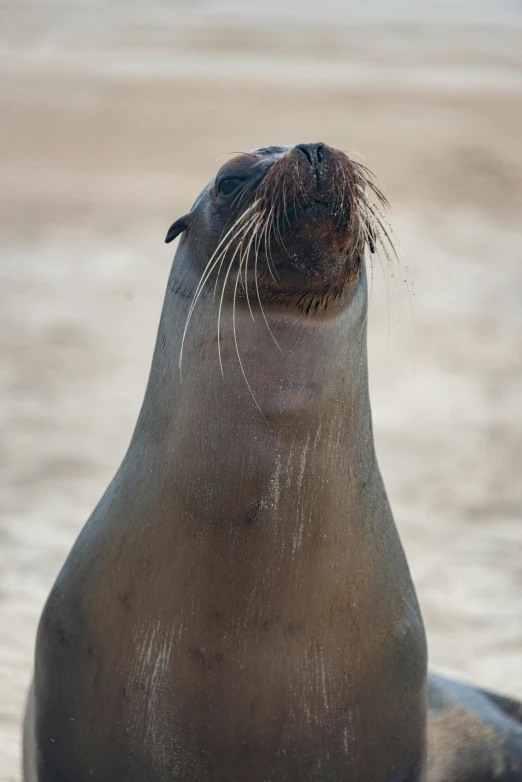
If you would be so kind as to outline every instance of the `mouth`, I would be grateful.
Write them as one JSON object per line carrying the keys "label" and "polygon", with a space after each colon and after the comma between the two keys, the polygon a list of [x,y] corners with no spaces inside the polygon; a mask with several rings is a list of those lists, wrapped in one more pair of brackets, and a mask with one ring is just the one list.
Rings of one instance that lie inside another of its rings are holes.
{"label": "mouth", "polygon": [[328,200],[317,198],[295,208],[288,208],[279,226],[279,236],[288,237],[298,232],[300,236],[308,236],[310,240],[315,236],[320,239],[324,234],[333,240],[338,239],[344,242],[347,251],[350,241],[350,212],[346,209],[341,209],[339,204],[334,199]]}

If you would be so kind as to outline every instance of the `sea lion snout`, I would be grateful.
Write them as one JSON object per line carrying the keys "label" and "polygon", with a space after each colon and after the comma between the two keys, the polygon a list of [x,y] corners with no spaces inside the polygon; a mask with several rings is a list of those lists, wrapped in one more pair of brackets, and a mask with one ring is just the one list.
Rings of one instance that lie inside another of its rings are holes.
{"label": "sea lion snout", "polygon": [[[297,144],[292,151],[295,164],[294,176],[298,181],[305,209],[308,203],[321,203],[331,209],[336,199],[336,190],[339,186],[337,171],[336,156],[343,156],[340,152],[323,143],[323,142],[309,144]],[[345,165],[345,160],[340,160],[340,166]]]}
{"label": "sea lion snout", "polygon": [[298,144],[295,148],[301,152],[308,160],[310,164],[316,168],[320,166],[328,152],[328,147],[322,142],[311,144]]}
{"label": "sea lion snout", "polygon": [[266,235],[271,246],[267,255],[278,275],[278,287],[304,290],[331,285],[343,286],[357,278],[367,236],[369,223],[364,196],[365,182],[357,165],[342,152],[322,142],[312,143],[300,143],[286,149],[284,154],[271,155],[270,166],[254,191],[262,228],[267,227]]}

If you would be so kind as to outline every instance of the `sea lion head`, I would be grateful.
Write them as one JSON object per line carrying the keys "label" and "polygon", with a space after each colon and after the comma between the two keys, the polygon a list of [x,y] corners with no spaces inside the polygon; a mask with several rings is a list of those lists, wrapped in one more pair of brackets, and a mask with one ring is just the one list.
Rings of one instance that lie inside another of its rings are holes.
{"label": "sea lion head", "polygon": [[332,301],[339,300],[347,286],[358,284],[366,245],[373,251],[380,234],[380,207],[386,207],[386,200],[375,184],[368,169],[341,151],[322,143],[260,148],[233,158],[226,162],[199,196],[190,212],[172,224],[165,240],[169,242],[182,232],[180,251],[190,250],[191,263],[199,281],[192,285],[196,299],[205,286],[212,286],[220,298],[234,298],[236,304],[251,298],[260,305],[283,304],[308,314],[324,311]]}

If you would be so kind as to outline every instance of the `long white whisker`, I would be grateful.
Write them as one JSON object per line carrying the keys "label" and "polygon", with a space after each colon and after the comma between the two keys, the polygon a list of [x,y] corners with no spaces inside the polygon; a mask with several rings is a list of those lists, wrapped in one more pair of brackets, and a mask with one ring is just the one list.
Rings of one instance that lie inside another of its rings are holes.
{"label": "long white whisker", "polygon": [[278,282],[273,271],[270,257],[268,236],[271,228],[271,224],[273,220],[274,210],[275,206],[272,206],[265,220],[265,224],[263,229],[261,235],[264,240],[265,249],[267,262],[267,266],[274,282],[277,286]]}
{"label": "long white whisker", "polygon": [[[250,237],[244,256],[242,256],[246,259],[244,265],[244,285],[248,307],[253,321],[255,320],[250,300],[248,289],[248,262],[253,242],[256,235],[259,221],[257,217]],[[241,262],[243,263],[243,257]]]}
{"label": "long white whisker", "polygon": [[270,334],[274,342],[280,351],[283,352],[273,333],[268,322],[262,303],[259,288],[258,271],[257,273],[258,265],[259,241],[256,243],[255,250],[254,273],[256,291],[258,300],[263,318]]}
{"label": "long white whisker", "polygon": [[236,322],[236,300],[238,284],[241,275],[238,273],[235,284],[234,290],[232,314],[233,332],[234,340],[239,364],[246,384],[256,406],[263,417],[265,417],[261,409],[253,392],[245,372],[241,359],[237,337]]}
{"label": "long white whisker", "polygon": [[[244,211],[219,242],[214,252],[209,260],[196,289],[193,300],[193,307],[195,304],[195,299],[207,280],[216,264],[215,262],[213,265],[211,270],[209,268],[218,254],[222,250],[223,246],[227,239],[234,230],[241,228],[240,224],[247,218],[256,205],[256,201]],[[225,252],[236,237],[235,233],[226,245]]]}
{"label": "long white whisker", "polygon": [[[181,372],[182,364],[183,350],[188,327],[195,307],[205,284],[221,257],[218,253],[228,237],[234,230],[242,230],[240,223],[245,220],[257,204],[255,201],[238,219],[221,240],[212,255],[207,264],[194,293],[193,299],[188,312],[181,343],[179,362],[180,373]],[[226,246],[225,251],[228,250],[233,237]]]}
{"label": "long white whisker", "polygon": [[[220,344],[220,328],[222,308],[225,290],[228,277],[235,259],[240,249],[240,246],[237,246],[233,254],[227,270],[223,284],[221,293],[218,313],[217,336],[218,350],[218,354],[221,372],[224,377],[224,373],[222,359]],[[236,282],[237,285],[237,279]]]}

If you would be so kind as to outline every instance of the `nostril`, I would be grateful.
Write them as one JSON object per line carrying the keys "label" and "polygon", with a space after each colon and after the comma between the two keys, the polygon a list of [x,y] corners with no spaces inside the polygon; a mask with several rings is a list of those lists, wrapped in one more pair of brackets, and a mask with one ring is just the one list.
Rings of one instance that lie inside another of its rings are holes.
{"label": "nostril", "polygon": [[311,156],[310,151],[307,145],[303,144],[298,144],[297,147],[306,157],[311,166],[312,165],[313,165],[312,157]]}
{"label": "nostril", "polygon": [[321,143],[317,145],[316,153],[317,155],[317,159],[319,163],[322,163],[324,156],[324,144]]}

